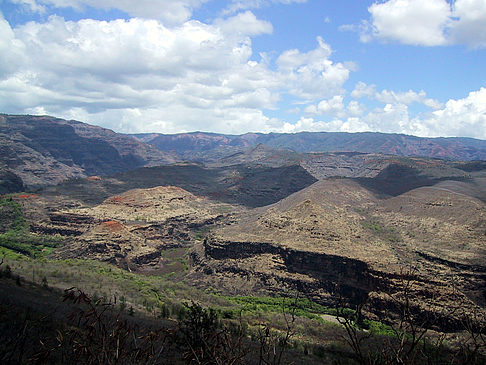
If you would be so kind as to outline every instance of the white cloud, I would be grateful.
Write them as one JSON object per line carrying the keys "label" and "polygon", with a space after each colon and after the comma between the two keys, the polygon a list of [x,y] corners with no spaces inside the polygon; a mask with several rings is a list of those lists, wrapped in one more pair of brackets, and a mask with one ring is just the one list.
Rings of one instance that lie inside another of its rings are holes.
{"label": "white cloud", "polygon": [[80,10],[88,6],[94,8],[102,9],[106,10],[115,9],[121,10],[131,16],[145,18],[158,19],[170,24],[175,24],[183,22],[190,18],[193,10],[209,0],[139,0],[135,1],[131,0],[13,0],[13,2],[27,5],[33,12],[45,12],[46,6],[51,6],[57,8],[72,8]]}
{"label": "white cloud", "polygon": [[331,98],[332,99],[326,100],[322,100],[317,106],[317,108],[318,112],[323,113],[336,113],[341,111],[344,110],[343,97],[342,95],[336,95]]}
{"label": "white cloud", "polygon": [[[428,137],[435,137],[444,136],[448,137],[461,136],[486,139],[486,87],[476,91],[470,92],[467,97],[460,99],[452,99],[448,101],[438,109],[431,112],[415,115],[410,110],[406,102],[416,101],[417,96],[423,99],[424,95],[420,93],[397,93],[389,92],[375,94],[383,96],[383,100],[390,98],[390,102],[379,108],[375,108],[366,114],[366,108],[354,100],[348,103],[347,107],[344,109],[339,106],[333,108],[330,100],[325,101],[324,105],[326,110],[335,112],[329,120],[318,120],[312,117],[303,117],[294,123],[284,123],[280,130],[287,132],[312,131],[329,131],[356,132],[371,131],[389,133],[400,133]],[[308,115],[315,115],[320,114],[316,105],[312,105],[305,109]],[[336,102],[340,98],[333,98]]]}
{"label": "white cloud", "polygon": [[321,131],[336,132],[362,132],[369,131],[370,127],[365,122],[358,118],[351,117],[344,120],[338,119],[334,119],[330,121],[320,121],[313,118],[303,117],[293,124],[285,122],[282,128],[282,132],[287,133],[295,133],[305,131],[317,132]]}
{"label": "white cloud", "polygon": [[265,116],[262,110],[276,108],[283,95],[294,95],[291,100],[298,103],[301,98],[311,102],[333,97],[347,79],[349,71],[344,65],[330,60],[333,51],[319,38],[317,48],[306,53],[295,50],[285,52],[274,62],[267,56],[256,62],[252,53],[251,36],[272,32],[272,24],[258,19],[249,11],[224,20],[219,19],[211,25],[192,20],[169,28],[159,21],[134,18],[127,20],[100,21],[89,19],[69,21],[53,15],[44,23],[31,22],[12,29],[6,21],[0,20],[3,37],[0,41],[0,48],[10,51],[0,53],[0,110],[13,113],[32,112],[80,119],[125,132],[198,130],[202,129],[230,133],[277,130],[282,123]]}
{"label": "white cloud", "polygon": [[231,0],[230,4],[223,10],[223,14],[230,14],[238,12],[244,10],[252,9],[256,9],[273,4],[285,4],[300,3],[304,3],[308,0]]}
{"label": "white cloud", "polygon": [[451,4],[445,0],[390,0],[382,2],[375,2],[368,9],[372,18],[364,20],[358,25],[344,25],[339,28],[344,31],[359,31],[361,41],[367,42],[373,39],[379,39],[385,41],[393,41],[409,45],[428,46],[438,46],[452,44],[464,44],[473,48],[486,47],[486,2],[482,0],[457,0]]}
{"label": "white cloud", "polygon": [[404,92],[399,92],[387,90],[385,89],[380,92],[376,92],[376,85],[368,85],[361,81],[356,84],[354,89],[351,93],[351,96],[356,99],[366,97],[370,99],[376,100],[382,103],[411,105],[413,103],[420,103],[432,109],[439,109],[443,106],[437,99],[427,98],[426,92],[422,90],[418,92],[411,90]]}
{"label": "white cloud", "polygon": [[359,120],[371,131],[377,131],[391,133],[403,133],[427,137],[450,136],[464,136],[482,139],[486,139],[486,88],[481,88],[480,90],[471,92],[467,97],[458,100],[450,99],[441,109],[425,114],[412,116],[406,104],[396,102],[387,104],[382,108],[376,108]]}
{"label": "white cloud", "polygon": [[410,120],[408,106],[404,104],[387,104],[382,108],[377,108],[370,112],[370,113],[363,117],[363,119],[369,127],[371,131],[378,131],[388,133],[410,133],[409,130]]}
{"label": "white cloud", "polygon": [[45,6],[41,5],[35,0],[11,0],[11,2],[15,4],[19,4],[26,8],[32,12],[44,14],[46,10]]}
{"label": "white cloud", "polygon": [[313,104],[306,107],[304,111],[308,115],[325,115],[340,119],[347,118],[357,117],[362,115],[366,111],[366,107],[355,100],[350,101],[346,107],[344,101],[344,95],[336,95],[331,98],[320,101],[317,105]]}
{"label": "white cloud", "polygon": [[[135,1],[131,0],[9,0],[14,3],[21,4],[25,6],[34,12],[45,13],[46,7],[63,8],[72,8],[78,10],[89,7],[107,10],[113,9],[117,9],[122,11],[133,17],[138,17],[163,20],[167,24],[179,24],[187,20],[191,17],[193,10],[198,8],[203,4],[212,0],[139,0]],[[224,15],[233,14],[246,10],[259,8],[273,4],[281,4],[304,3],[308,0],[231,0],[230,3],[223,12]]]}
{"label": "white cloud", "polygon": [[7,21],[2,16],[0,11],[0,35],[1,33],[0,42],[0,79],[5,76],[11,74],[20,69],[25,61],[23,44],[15,38],[15,35]]}
{"label": "white cloud", "polygon": [[354,100],[353,100],[349,102],[346,110],[348,115],[351,117],[356,117],[360,116],[365,113],[366,109],[366,107],[358,102]]}
{"label": "white cloud", "polygon": [[376,92],[376,85],[368,85],[361,81],[356,84],[354,90],[350,93],[353,98],[359,99],[365,96],[370,97],[374,96]]}
{"label": "white cloud", "polygon": [[450,7],[446,0],[390,0],[383,3],[374,3],[368,9],[371,14],[371,20],[373,27],[373,35],[378,38],[384,39],[397,40],[405,44],[433,46],[447,43],[443,32],[449,22]]}
{"label": "white cloud", "polygon": [[474,48],[486,47],[486,1],[482,0],[457,0],[453,5],[453,10],[452,15],[458,19],[451,28],[450,33],[451,43],[466,44]]}
{"label": "white cloud", "polygon": [[317,114],[321,115],[325,114],[332,115],[338,115],[343,112],[345,108],[343,103],[344,97],[341,95],[336,95],[329,99],[325,99],[321,101],[316,105],[312,105],[308,106],[305,110],[308,114]]}
{"label": "white cloud", "polygon": [[[127,20],[100,21],[88,19],[73,22],[53,15],[44,23],[32,22],[13,28],[0,17],[0,111],[9,113],[39,113],[86,121],[123,132],[174,132],[200,130],[228,133],[316,130],[357,132],[366,130],[424,135],[464,135],[486,139],[485,101],[486,89],[473,92],[463,99],[449,100],[444,106],[423,91],[377,90],[376,86],[358,82],[350,95],[354,99],[346,103],[344,85],[355,68],[355,64],[334,62],[332,48],[318,37],[316,48],[306,52],[296,49],[288,50],[275,57],[263,54],[256,58],[252,49],[252,37],[273,32],[272,25],[257,18],[253,13],[247,11],[209,24],[191,20],[170,26],[161,21],[138,18]],[[282,100],[286,108],[295,107],[294,112],[304,116],[293,123],[266,117],[265,110],[279,108]],[[408,108],[415,103],[420,103],[432,109],[428,114],[414,115]],[[384,103],[383,107],[369,111],[359,101],[360,97]]]}
{"label": "white cloud", "polygon": [[249,36],[255,36],[263,34],[270,34],[274,31],[271,23],[264,21],[258,20],[254,14],[249,11],[245,11],[247,12],[237,14],[237,15],[227,19],[218,19],[215,23],[216,26],[220,27],[225,34],[237,33],[243,33]]}
{"label": "white cloud", "polygon": [[486,139],[486,88],[481,88],[480,90],[471,92],[466,98],[456,100],[452,99],[447,102],[444,108],[433,112],[430,116],[420,120],[415,120],[417,133],[433,136],[468,136],[482,139]]}
{"label": "white cloud", "polygon": [[335,63],[329,58],[332,53],[330,46],[324,42],[322,38],[318,36],[318,42],[319,46],[315,49],[306,53],[302,53],[296,49],[286,51],[278,57],[276,62],[280,72],[287,75],[287,83],[290,89],[289,92],[293,95],[303,99],[311,100],[333,96],[344,92],[343,85],[349,77],[350,69],[346,67],[343,63]]}
{"label": "white cloud", "polygon": [[424,105],[434,109],[438,109],[442,107],[441,103],[435,99],[427,98],[425,91],[416,92],[412,90],[405,92],[398,92],[386,90],[383,90],[379,93],[374,94],[375,99],[383,103],[400,104],[410,105],[414,102],[424,104]]}

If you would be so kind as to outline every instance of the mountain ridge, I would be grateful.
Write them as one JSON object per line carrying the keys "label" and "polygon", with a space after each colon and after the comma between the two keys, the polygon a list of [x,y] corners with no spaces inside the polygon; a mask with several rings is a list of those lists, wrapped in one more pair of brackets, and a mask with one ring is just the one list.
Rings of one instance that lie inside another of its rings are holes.
{"label": "mountain ridge", "polygon": [[[55,184],[70,178],[80,178],[92,175],[106,175],[125,171],[139,167],[165,164],[177,161],[172,155],[158,150],[153,147],[107,129],[90,125],[85,123],[46,116],[14,115],[0,114],[0,170],[1,190],[6,192],[10,190],[24,187],[33,188],[44,185]],[[21,179],[23,184],[17,183],[15,179]]]}
{"label": "mountain ridge", "polygon": [[240,135],[231,135],[203,132],[189,132],[191,133],[167,134],[152,133],[148,134],[136,134],[132,136],[166,152],[172,151],[190,159],[194,157],[196,152],[208,151],[224,147],[231,147],[236,151],[262,144],[270,148],[291,150],[298,153],[343,152],[378,153],[406,156],[411,156],[437,158],[449,160],[486,160],[486,141],[467,137],[421,137],[408,135],[376,132],[361,132],[357,133],[339,132],[309,132],[287,133],[247,133]]}

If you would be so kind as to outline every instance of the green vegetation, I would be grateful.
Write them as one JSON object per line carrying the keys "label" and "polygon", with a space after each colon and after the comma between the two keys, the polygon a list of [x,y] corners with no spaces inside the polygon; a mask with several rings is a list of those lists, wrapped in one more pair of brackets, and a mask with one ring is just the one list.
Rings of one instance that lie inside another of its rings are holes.
{"label": "green vegetation", "polygon": [[[413,337],[404,329],[395,329],[381,323],[363,318],[358,322],[355,310],[344,308],[331,308],[317,304],[305,298],[279,297],[225,296],[211,290],[202,291],[179,282],[173,282],[165,276],[149,276],[132,273],[102,262],[87,260],[50,260],[44,257],[34,258],[17,254],[11,251],[9,255],[4,255],[0,277],[17,279],[18,284],[28,288],[30,280],[46,291],[75,286],[80,289],[77,296],[90,293],[93,303],[99,301],[116,304],[114,308],[135,321],[140,320],[140,316],[150,314],[153,318],[152,325],[159,325],[162,318],[171,318],[172,327],[177,320],[180,332],[174,332],[178,337],[172,340],[180,346],[199,344],[211,346],[197,349],[207,355],[219,348],[220,341],[227,341],[236,352],[231,355],[237,357],[260,350],[259,345],[267,354],[292,353],[298,360],[311,358],[318,363],[346,358],[363,360],[362,364],[368,364],[368,358],[354,356],[345,346],[346,330],[360,342],[360,347],[352,350],[375,356],[383,356],[375,350],[380,343],[389,344],[402,343],[397,336],[403,336],[405,344],[411,343]],[[63,328],[64,334],[82,335],[79,341],[87,346],[93,343],[81,332]],[[425,359],[438,348],[425,340],[419,343],[427,346],[427,352],[419,359]],[[107,317],[114,329],[122,332],[127,328],[118,326],[125,322],[113,321]],[[69,342],[50,347],[48,351],[57,351],[58,346],[64,346],[68,352],[73,349]],[[339,323],[325,322],[324,315],[338,316]],[[199,341],[198,337],[210,341],[220,333],[225,335],[214,342]],[[272,349],[282,343],[286,344],[275,353]]]}
{"label": "green vegetation", "polygon": [[361,221],[362,226],[367,229],[371,231],[375,234],[379,236],[392,243],[396,243],[401,241],[399,234],[393,227],[387,227],[382,224],[374,218],[367,220]]}
{"label": "green vegetation", "polygon": [[123,296],[128,304],[132,305],[136,309],[149,312],[158,311],[164,305],[172,308],[175,314],[179,309],[181,301],[197,298],[203,303],[211,304],[213,296],[179,282],[172,282],[165,276],[151,276],[132,273],[107,263],[91,260],[74,259],[58,260],[51,260],[43,257],[35,258],[15,254],[5,255],[5,261],[12,269],[16,273],[39,283],[45,277],[50,286],[62,289],[68,287],[75,286],[87,293],[95,294],[99,297],[107,299]]}
{"label": "green vegetation", "polygon": [[12,196],[6,196],[4,197],[0,197],[0,228],[2,232],[9,231],[13,231],[22,232],[29,229],[29,227],[27,222],[23,216],[20,205],[15,201],[13,200]]}
{"label": "green vegetation", "polygon": [[362,221],[362,226],[376,233],[382,233],[386,232],[386,230],[378,221],[374,220],[371,220],[367,221]]}
{"label": "green vegetation", "polygon": [[[103,262],[79,259],[51,260],[46,255],[60,243],[61,238],[32,234],[21,210],[21,206],[11,197],[3,197],[0,206],[0,258],[2,267],[0,277],[15,281],[25,289],[33,285],[50,292],[71,287],[79,288],[78,296],[87,293],[94,306],[98,301],[114,303],[114,308],[135,321],[148,314],[153,318],[152,325],[165,321],[178,324],[180,333],[170,341],[180,341],[177,346],[188,346],[195,349],[196,344],[204,344],[197,351],[205,356],[217,352],[223,357],[224,351],[219,347],[223,340],[237,351],[230,356],[235,359],[242,359],[247,353],[260,349],[269,356],[269,363],[280,363],[281,357],[268,354],[282,354],[284,350],[302,357],[311,356],[330,363],[337,358],[341,361],[342,357],[357,360],[362,363],[371,363],[365,355],[387,357],[388,353],[378,353],[376,347],[388,343],[387,351],[408,346],[428,346],[427,351],[436,351],[433,343],[423,341],[414,345],[414,336],[402,328],[396,328],[364,318],[354,310],[346,308],[331,308],[316,303],[308,299],[289,296],[276,297],[254,296],[225,296],[213,289],[204,291],[184,284],[185,273],[189,268],[187,247],[174,247],[162,252],[165,270],[154,276],[133,273]],[[362,222],[363,226],[384,238],[394,241],[394,230],[383,226],[376,220],[371,219]],[[78,340],[88,346],[93,345],[82,328],[71,333],[69,329],[64,335],[84,336]],[[125,331],[129,327],[117,327],[121,321],[112,324],[116,331]],[[353,339],[359,346],[349,349],[345,344]],[[196,235],[196,239],[202,239],[206,231],[202,228]],[[68,352],[72,350],[72,344],[60,343]],[[428,359],[428,352],[421,355],[420,359]],[[215,343],[210,343],[209,338],[218,338]],[[47,350],[57,352],[57,345]],[[189,356],[186,360],[196,361],[194,357]],[[279,352],[272,350],[281,345]],[[103,333],[99,333],[99,339],[103,340]]]}
{"label": "green vegetation", "polygon": [[11,256],[13,252],[32,257],[40,257],[47,256],[56,247],[61,243],[62,239],[60,236],[56,236],[40,235],[34,234],[29,231],[29,225],[22,213],[20,205],[10,196],[0,198],[0,246],[5,254]]}
{"label": "green vegetation", "polygon": [[[283,308],[292,306],[294,315],[299,317],[303,317],[314,320],[323,321],[321,314],[336,315],[336,309],[320,305],[305,298],[279,297],[265,297],[243,296],[228,296],[223,298],[230,302],[238,305],[240,311],[256,314],[261,313],[281,313]],[[353,314],[353,310],[346,310],[345,313]]]}
{"label": "green vegetation", "polygon": [[202,241],[204,236],[208,231],[209,233],[210,228],[208,227],[203,227],[202,229],[196,232],[195,239],[199,241]]}

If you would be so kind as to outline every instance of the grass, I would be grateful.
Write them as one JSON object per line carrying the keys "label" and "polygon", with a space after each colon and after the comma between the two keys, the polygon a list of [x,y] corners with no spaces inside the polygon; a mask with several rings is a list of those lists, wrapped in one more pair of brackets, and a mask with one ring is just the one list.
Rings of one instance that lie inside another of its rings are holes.
{"label": "grass", "polygon": [[[337,312],[335,308],[327,307],[311,301],[305,298],[279,297],[266,297],[244,296],[220,296],[221,298],[237,305],[237,308],[232,308],[233,315],[240,312],[256,315],[262,314],[280,314],[291,310],[295,316],[309,319],[320,322],[326,322],[321,315],[325,314],[335,316]],[[346,315],[350,315],[354,312],[350,309],[346,309],[342,312]],[[224,315],[229,316],[229,313],[223,311]]]}
{"label": "grass", "polygon": [[195,236],[195,240],[200,241],[202,241],[206,233],[207,234],[209,232],[210,228],[208,227],[203,227],[202,229],[196,232]]}
{"label": "grass", "polygon": [[214,301],[214,297],[202,291],[179,282],[172,282],[168,276],[151,276],[132,273],[106,263],[92,260],[75,259],[53,260],[43,257],[34,258],[16,253],[8,249],[3,255],[6,263],[11,267],[13,272],[39,284],[41,279],[45,277],[50,286],[65,289],[71,287],[76,287],[92,295],[109,299],[124,297],[126,302],[139,310],[151,312],[156,311],[163,305],[178,307],[181,301],[189,301],[194,298],[208,306]]}
{"label": "grass", "polygon": [[[0,246],[5,252],[11,254],[13,252],[31,257],[44,257],[51,253],[53,249],[59,246],[62,241],[61,236],[40,235],[29,232],[29,225],[22,213],[20,204],[14,200],[12,196],[0,197],[0,226],[2,229],[0,235]],[[5,251],[6,249],[10,251]]]}
{"label": "grass", "polygon": [[[195,300],[205,306],[214,309],[219,318],[226,320],[237,320],[241,317],[257,333],[262,322],[271,323],[276,330],[284,331],[286,325],[285,314],[292,310],[296,318],[296,339],[300,346],[307,343],[324,344],[334,346],[336,335],[344,330],[338,325],[327,322],[322,318],[322,314],[335,315],[336,309],[323,306],[304,298],[276,297],[224,296],[214,292],[204,291],[176,281],[181,278],[180,274],[189,270],[186,249],[174,248],[163,252],[162,255],[170,267],[171,272],[164,275],[152,276],[133,273],[100,261],[78,259],[52,260],[48,258],[49,253],[61,244],[62,237],[32,234],[29,230],[29,225],[22,213],[20,205],[12,198],[0,198],[0,223],[5,230],[0,235],[0,255],[11,269],[13,274],[43,286],[61,289],[76,287],[97,298],[114,301],[118,300],[120,308],[139,311],[166,318],[178,318],[186,309],[183,303],[188,303]],[[386,333],[386,329],[381,324],[370,321],[368,325],[371,331],[382,334]],[[200,241],[208,231],[204,228],[195,234]]]}
{"label": "grass", "polygon": [[[330,354],[341,353],[345,350],[343,341],[344,329],[341,325],[323,320],[322,315],[336,315],[336,309],[324,306],[305,298],[240,296],[227,296],[219,294],[214,290],[201,290],[187,285],[181,282],[172,282],[170,273],[164,276],[150,276],[129,272],[107,263],[91,260],[74,259],[60,260],[52,260],[44,257],[34,258],[19,254],[10,250],[2,249],[5,264],[11,268],[12,277],[22,275],[24,281],[31,281],[44,287],[64,289],[72,287],[78,288],[95,298],[102,298],[106,301],[116,302],[119,308],[129,314],[135,312],[147,313],[159,318],[170,318],[174,320],[184,315],[188,308],[184,303],[196,302],[214,311],[220,320],[244,323],[250,336],[260,334],[263,323],[268,323],[276,335],[285,333],[288,323],[290,313],[294,312],[292,347],[325,359]],[[364,319],[363,328],[378,339],[384,336],[395,337],[392,328],[379,322]],[[355,311],[345,308],[338,313],[342,316],[353,316]]]}
{"label": "grass", "polygon": [[371,231],[375,234],[379,236],[392,243],[402,242],[398,232],[393,228],[386,227],[378,221],[374,219],[365,220],[361,221],[362,226],[367,229]]}

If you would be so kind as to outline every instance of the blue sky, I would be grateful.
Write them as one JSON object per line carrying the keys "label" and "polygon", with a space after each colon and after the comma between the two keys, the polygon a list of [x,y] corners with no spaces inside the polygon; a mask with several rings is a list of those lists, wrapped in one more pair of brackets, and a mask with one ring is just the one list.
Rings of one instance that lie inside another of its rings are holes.
{"label": "blue sky", "polygon": [[380,1],[350,0],[137,0],[0,0],[0,112],[44,114],[83,121],[126,133],[152,132],[173,133],[199,130],[226,133],[324,131],[375,131],[430,136],[464,136],[486,139],[486,0],[384,0]]}

